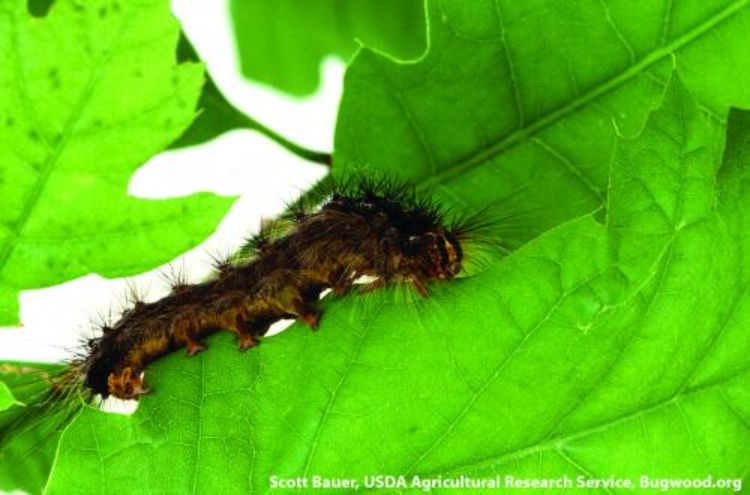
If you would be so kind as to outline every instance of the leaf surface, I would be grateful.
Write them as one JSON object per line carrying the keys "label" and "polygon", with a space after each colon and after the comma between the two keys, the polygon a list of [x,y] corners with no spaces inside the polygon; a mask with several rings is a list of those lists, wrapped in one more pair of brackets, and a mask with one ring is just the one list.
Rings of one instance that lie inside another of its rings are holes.
{"label": "leaf surface", "polygon": [[270,2],[259,0],[233,0],[230,4],[233,25],[239,53],[241,70],[246,77],[275,87],[294,95],[307,95],[316,90],[319,84],[320,67],[324,57],[333,55],[348,60],[357,49],[358,41],[401,59],[417,58],[423,53],[425,46],[425,26],[422,0],[383,0],[376,2],[361,1],[315,0],[304,2],[281,0]]}
{"label": "leaf surface", "polygon": [[[328,306],[320,335],[295,327],[244,356],[236,352],[231,337],[217,336],[209,352],[193,360],[175,353],[149,368],[148,380],[157,391],[144,399],[135,417],[127,418],[87,410],[66,432],[48,489],[52,493],[136,490],[182,493],[267,491],[269,473],[292,476],[315,473],[355,477],[365,473],[548,474],[690,475],[743,476],[748,451],[747,302],[747,193],[747,119],[734,115],[724,164],[715,180],[726,112],[730,104],[749,106],[744,37],[748,27],[747,2],[640,2],[431,2],[431,49],[418,64],[399,64],[365,49],[349,68],[338,128],[334,171],[384,170],[431,188],[446,204],[469,209],[510,198],[520,209],[554,210],[533,224],[521,240],[539,237],[481,276],[434,288],[432,299],[411,304],[355,296]],[[660,99],[673,64],[677,66],[709,122],[705,123],[681,88],[672,93],[639,141],[618,144],[612,119],[627,136],[641,129],[651,107]],[[587,213],[607,205],[607,217]]]}
{"label": "leaf surface", "polygon": [[[625,134],[635,134],[661,97],[667,77],[675,65],[707,116],[723,124],[729,106],[750,107],[750,67],[747,62],[746,33],[750,31],[750,10],[746,1],[713,1],[697,3],[662,1],[480,1],[436,0],[428,3],[430,45],[426,56],[415,63],[400,64],[366,48],[360,51],[347,72],[335,139],[334,174],[348,175],[352,170],[393,175],[413,181],[455,207],[474,211],[496,202],[527,213],[518,241],[524,241],[566,220],[604,205],[616,126]],[[724,132],[717,125],[714,142],[720,150]]]}
{"label": "leaf surface", "polygon": [[28,407],[40,396],[47,393],[49,389],[49,376],[60,371],[63,367],[59,365],[44,365],[25,363],[0,363],[0,388],[5,387],[7,391],[13,395],[13,401],[6,410],[0,412],[0,490],[12,491],[18,489],[31,493],[40,493],[47,482],[51,465],[55,455],[62,428],[69,422],[75,412],[74,408],[62,408],[40,410],[36,407]]}
{"label": "leaf surface", "polygon": [[94,272],[109,277],[130,275],[158,266],[204,240],[215,228],[234,200],[203,194],[173,200],[145,201],[127,195],[128,179],[137,168],[176,139],[191,124],[204,77],[201,64],[175,63],[175,49],[179,30],[166,2],[153,0],[126,2],[57,0],[44,18],[31,17],[24,1],[14,0],[0,4],[0,135],[0,326],[18,323],[18,291],[25,289],[44,287]]}
{"label": "leaf surface", "polygon": [[13,395],[7,385],[0,381],[0,411],[7,409],[17,403]]}
{"label": "leaf surface", "polygon": [[[618,139],[612,163],[606,217],[583,216],[552,229],[477,276],[431,287],[432,298],[407,302],[383,294],[369,298],[355,295],[328,306],[320,333],[296,326],[243,356],[227,334],[211,339],[212,350],[190,360],[177,352],[152,366],[147,377],[157,392],[144,398],[135,416],[123,417],[87,409],[64,433],[47,493],[118,493],[124,489],[173,493],[267,493],[270,475],[290,477],[319,475],[360,479],[370,473],[493,476],[497,473],[528,477],[591,476],[690,478],[742,478],[750,453],[750,355],[745,335],[750,309],[736,220],[747,212],[749,201],[736,190],[745,183],[719,175],[712,136],[718,123],[706,119],[678,80],[637,139]],[[750,165],[746,127],[731,132],[724,169],[743,176]],[[730,213],[727,200],[719,201],[719,193],[735,199]]]}

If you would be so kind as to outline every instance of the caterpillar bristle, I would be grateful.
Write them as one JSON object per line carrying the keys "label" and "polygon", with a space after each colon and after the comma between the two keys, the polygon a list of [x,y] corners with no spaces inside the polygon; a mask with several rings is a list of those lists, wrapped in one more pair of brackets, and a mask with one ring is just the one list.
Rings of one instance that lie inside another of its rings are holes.
{"label": "caterpillar bristle", "polygon": [[138,285],[132,280],[127,280],[126,285],[125,304],[129,306],[135,306],[143,303],[146,297],[146,290],[142,287]]}
{"label": "caterpillar bristle", "polygon": [[258,256],[263,254],[273,242],[286,234],[293,229],[294,225],[298,220],[291,221],[287,218],[272,219],[270,218],[263,218],[258,232],[249,238],[244,249],[244,251],[253,255]]}
{"label": "caterpillar bristle", "polygon": [[236,262],[236,256],[228,253],[221,253],[217,251],[209,252],[207,254],[210,260],[210,265],[212,269],[216,272],[220,274],[224,272],[228,271],[232,269]]}
{"label": "caterpillar bristle", "polygon": [[105,334],[111,332],[115,321],[110,310],[109,312],[105,313],[100,312],[95,314],[89,321],[89,327],[98,335]]}
{"label": "caterpillar bristle", "polygon": [[257,256],[258,254],[262,253],[264,249],[268,246],[269,240],[262,230],[259,233],[249,238],[246,243],[247,248],[249,253]]}
{"label": "caterpillar bristle", "polygon": [[177,268],[174,264],[170,264],[165,268],[159,271],[160,276],[168,286],[173,293],[178,293],[190,287],[190,284],[183,261],[183,265]]}

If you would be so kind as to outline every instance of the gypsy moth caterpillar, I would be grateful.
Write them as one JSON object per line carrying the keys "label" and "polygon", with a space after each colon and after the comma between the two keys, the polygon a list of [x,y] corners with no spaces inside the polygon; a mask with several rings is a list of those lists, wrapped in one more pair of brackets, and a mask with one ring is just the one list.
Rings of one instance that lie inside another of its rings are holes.
{"label": "gypsy moth caterpillar", "polygon": [[188,283],[183,272],[167,274],[173,286],[170,295],[149,303],[133,290],[128,308],[112,323],[102,324],[100,335],[88,340],[81,355],[72,360],[68,372],[54,382],[52,399],[68,398],[71,389],[81,390],[86,401],[98,396],[132,399],[150,391],[143,376],[149,364],[166,354],[182,348],[192,356],[205,348],[205,337],[224,328],[236,334],[240,350],[247,350],[258,344],[271,324],[281,319],[295,318],[316,330],[322,315],[317,305],[321,293],[330,289],[336,297],[348,293],[357,279],[369,276],[369,281],[357,290],[365,292],[395,283],[408,284],[427,297],[429,282],[451,280],[463,272],[467,243],[478,242],[495,247],[490,228],[496,221],[481,211],[474,215],[449,219],[446,211],[405,184],[387,180],[367,180],[360,178],[331,185],[313,202],[299,201],[280,218],[263,222],[259,231],[237,255],[216,257],[214,277],[199,283]]}

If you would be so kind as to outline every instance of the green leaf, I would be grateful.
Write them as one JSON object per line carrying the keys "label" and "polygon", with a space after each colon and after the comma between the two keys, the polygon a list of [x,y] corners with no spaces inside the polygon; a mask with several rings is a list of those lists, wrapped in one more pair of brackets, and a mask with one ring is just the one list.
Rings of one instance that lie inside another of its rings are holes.
{"label": "green leaf", "polygon": [[16,407],[1,414],[8,417],[0,420],[0,429],[10,428],[8,443],[1,446],[0,458],[0,490],[22,490],[30,494],[41,494],[48,481],[51,466],[54,460],[63,428],[72,417],[67,412],[44,418],[34,422],[33,426],[23,423],[17,428],[12,428],[24,414],[28,414],[27,410],[21,407]]}
{"label": "green leaf", "polygon": [[425,50],[425,30],[423,0],[384,0],[373,2],[359,0],[343,2],[339,0],[309,0],[305,2],[290,0],[278,0],[271,2],[260,0],[232,0],[230,5],[233,25],[239,51],[241,70],[246,77],[278,88],[298,96],[310,94],[318,87],[321,61],[331,54],[348,60],[358,47],[358,41],[372,48],[384,51],[400,59],[418,58]]}
{"label": "green leaf", "polygon": [[[631,134],[641,128],[648,112],[659,100],[669,73],[675,64],[702,108],[715,122],[724,122],[729,105],[750,107],[750,66],[746,63],[750,8],[746,1],[711,1],[698,3],[645,0],[633,2],[607,1],[473,1],[447,0],[428,2],[430,46],[426,56],[417,63],[400,64],[365,47],[348,68],[337,125],[333,174],[345,175],[354,170],[383,173],[409,179],[452,204],[472,211],[497,201],[538,213],[525,219],[526,230],[516,240],[524,241],[566,220],[595,209],[606,201],[608,169],[616,136],[613,120],[622,132]],[[720,150],[724,134],[717,125],[714,142]]]}
{"label": "green leaf", "polygon": [[[322,476],[356,478],[376,473],[492,477],[496,474],[532,477],[583,476],[639,478],[643,473],[656,478],[742,478],[750,455],[750,351],[745,331],[750,320],[750,300],[733,218],[717,202],[716,157],[712,141],[718,123],[705,120],[680,82],[669,86],[661,108],[652,114],[639,138],[618,140],[612,164],[606,217],[601,222],[588,214],[545,233],[478,276],[431,286],[431,298],[405,301],[385,295],[351,296],[327,306],[320,333],[296,326],[243,356],[227,333],[211,339],[211,350],[191,360],[176,352],[149,368],[148,380],[157,392],[144,398],[131,418],[87,410],[64,432],[47,493],[115,493],[147,490],[180,493],[266,493],[270,477]],[[730,139],[727,157],[750,158],[747,135]],[[724,166],[747,174],[750,160]],[[736,192],[721,174],[720,190]],[[734,198],[747,212],[749,195]]]}
{"label": "green leaf", "polygon": [[18,291],[47,286],[93,272],[109,277],[130,275],[158,266],[206,239],[234,201],[204,193],[177,200],[147,201],[127,196],[128,179],[137,168],[176,139],[192,122],[204,74],[200,64],[175,63],[175,49],[179,30],[164,0],[142,0],[129,2],[57,0],[43,19],[29,16],[25,1],[13,0],[0,4],[0,116],[0,325],[18,323]]}
{"label": "green leaf", "polygon": [[0,411],[7,409],[16,404],[16,401],[13,395],[7,385],[0,381]]}
{"label": "green leaf", "polygon": [[23,363],[0,363],[0,378],[5,384],[0,383],[0,387],[5,386],[15,397],[14,406],[4,411],[0,411],[0,490],[11,490],[20,489],[29,493],[40,493],[47,481],[62,429],[70,420],[76,408],[63,408],[39,411],[37,406],[29,407],[40,394],[45,394],[49,389],[49,377],[63,369],[58,365],[46,365]]}
{"label": "green leaf", "polygon": [[750,197],[750,168],[745,165],[750,162],[750,111],[745,111],[734,109],[730,114],[727,135],[727,145],[723,163],[719,173],[719,179],[722,186],[722,211],[728,219],[733,222],[732,226],[736,235],[735,243],[742,249],[742,280],[750,279],[750,214],[746,198]]}

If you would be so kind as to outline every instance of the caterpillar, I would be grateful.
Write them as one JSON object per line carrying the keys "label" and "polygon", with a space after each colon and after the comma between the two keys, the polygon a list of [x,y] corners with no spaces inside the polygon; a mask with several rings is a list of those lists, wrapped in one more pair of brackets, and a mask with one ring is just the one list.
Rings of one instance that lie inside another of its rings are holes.
{"label": "caterpillar", "polygon": [[237,255],[215,261],[215,276],[193,285],[179,278],[173,285],[170,294],[156,301],[146,302],[136,297],[115,323],[102,325],[100,335],[87,341],[80,355],[72,359],[65,373],[52,382],[52,393],[62,397],[78,387],[89,397],[135,399],[151,391],[145,380],[146,367],[163,356],[183,347],[190,357],[206,349],[206,336],[225,329],[236,335],[240,352],[257,345],[273,323],[283,319],[297,319],[316,331],[322,316],[318,304],[322,292],[329,289],[336,296],[342,296],[364,277],[370,281],[359,285],[358,292],[366,292],[396,283],[408,284],[424,297],[428,296],[428,282],[452,280],[464,271],[466,241],[479,239],[490,223],[482,219],[481,213],[448,219],[448,213],[407,185],[387,179],[371,180],[359,178],[343,182],[333,182],[322,192],[320,201],[298,201],[277,219],[263,222],[259,231]]}
{"label": "caterpillar", "polygon": [[337,295],[345,294],[358,277],[368,276],[374,279],[364,290],[370,290],[395,281],[404,280],[413,284],[421,294],[426,295],[425,281],[436,279],[452,279],[460,272],[462,254],[459,231],[442,225],[442,216],[436,208],[394,183],[359,181],[336,189],[327,201],[311,212],[302,205],[277,222],[266,222],[250,244],[251,255],[244,260],[219,262],[216,278],[194,285],[176,285],[170,295],[153,303],[136,302],[112,327],[104,327],[102,336],[90,342],[90,352],[81,368],[85,370],[84,386],[106,398],[110,395],[123,399],[132,399],[150,390],[141,379],[146,366],[168,352],[184,346],[188,355],[194,355],[205,348],[204,337],[220,329],[226,329],[236,334],[241,351],[256,346],[273,322],[294,317],[316,330],[321,316],[316,304],[322,291],[329,288]]}

